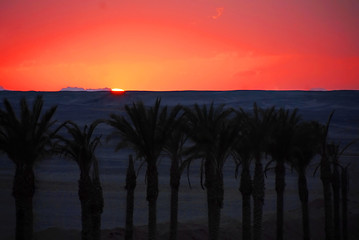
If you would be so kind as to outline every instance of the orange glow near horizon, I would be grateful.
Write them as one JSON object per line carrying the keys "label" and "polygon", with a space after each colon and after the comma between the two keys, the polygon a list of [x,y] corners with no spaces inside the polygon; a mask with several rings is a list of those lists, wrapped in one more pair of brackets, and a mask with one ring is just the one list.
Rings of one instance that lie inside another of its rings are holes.
{"label": "orange glow near horizon", "polygon": [[94,0],[86,1],[75,0],[49,1],[43,0],[35,1],[3,1],[0,6],[0,89],[17,90],[56,91],[68,87],[80,87],[85,89],[112,88],[119,86],[127,90],[152,90],[156,91],[183,90],[236,90],[240,89],[289,90],[308,90],[312,88],[339,89],[359,89],[359,19],[356,14],[359,10],[359,3],[354,0],[321,3],[316,1],[305,0],[296,2],[259,0],[254,2],[245,0],[211,1],[193,0],[175,1],[161,0],[150,2],[142,0],[128,1]]}
{"label": "orange glow near horizon", "polygon": [[125,90],[118,88],[112,88],[111,91],[117,93],[124,93],[125,91]]}

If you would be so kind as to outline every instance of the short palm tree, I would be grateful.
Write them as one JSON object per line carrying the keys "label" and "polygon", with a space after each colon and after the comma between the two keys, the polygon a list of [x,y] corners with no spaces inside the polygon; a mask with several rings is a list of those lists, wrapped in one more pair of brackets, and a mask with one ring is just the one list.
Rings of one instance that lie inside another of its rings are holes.
{"label": "short palm tree", "polygon": [[205,187],[207,192],[208,214],[209,239],[217,240],[219,236],[220,215],[223,204],[223,195],[224,191],[223,186],[223,166],[225,161],[231,153],[237,133],[228,118],[232,111],[221,106],[215,107],[212,103],[208,108],[205,104],[201,107],[197,104],[192,108],[186,108],[185,113],[188,120],[189,128],[189,137],[193,143],[193,145],[189,151],[193,153],[193,158],[198,158],[203,159],[201,170],[201,177],[204,169],[205,181]]}
{"label": "short palm tree", "polygon": [[317,154],[320,147],[320,136],[321,126],[318,122],[312,121],[310,122],[303,122],[299,125],[294,138],[294,144],[295,148],[293,153],[292,160],[290,163],[296,171],[298,175],[298,188],[299,198],[301,203],[302,217],[303,240],[310,240],[310,230],[308,200],[308,190],[306,174],[306,170],[316,154]]}
{"label": "short palm tree", "polygon": [[161,107],[161,100],[157,99],[154,106],[148,108],[141,102],[134,103],[131,105],[125,105],[126,116],[111,114],[108,122],[115,130],[112,136],[119,135],[121,139],[117,146],[117,149],[128,147],[132,148],[136,153],[137,157],[143,159],[147,165],[146,175],[147,183],[147,199],[149,207],[148,222],[148,236],[150,240],[156,239],[156,235],[157,217],[156,212],[158,193],[158,178],[157,161],[164,148],[165,143],[173,128],[177,115],[180,110],[180,107],[175,107],[169,114],[167,108],[168,107]]}
{"label": "short palm tree", "polygon": [[275,169],[275,187],[277,195],[277,220],[277,231],[276,229],[277,236],[277,240],[283,240],[284,209],[284,201],[285,179],[285,163],[291,161],[294,148],[295,148],[295,133],[297,129],[300,118],[297,113],[297,108],[291,112],[282,108],[277,112],[277,115],[274,130],[272,133],[272,142],[270,145],[270,153],[272,157],[272,161],[268,165],[274,160],[276,164]]}
{"label": "short palm tree", "polygon": [[16,224],[15,237],[17,240],[24,239],[32,239],[33,233],[33,208],[32,201],[35,190],[34,164],[52,152],[52,140],[57,130],[51,131],[54,124],[53,116],[56,110],[56,106],[51,108],[42,114],[43,103],[42,96],[37,96],[34,102],[32,109],[29,109],[27,102],[25,98],[21,99],[20,104],[20,113],[18,117],[8,99],[4,99],[4,109],[0,109],[0,151],[6,153],[10,160],[14,161],[15,167],[15,174],[13,184],[13,195],[15,199],[16,213]]}
{"label": "short palm tree", "polygon": [[58,135],[57,137],[60,141],[57,145],[57,150],[66,157],[75,161],[78,165],[80,170],[79,189],[78,193],[81,204],[82,226],[82,233],[81,231],[82,240],[99,240],[101,237],[101,216],[103,209],[104,203],[102,189],[99,176],[98,165],[98,161],[95,155],[96,148],[100,142],[100,136],[92,137],[95,129],[101,121],[98,120],[93,122],[90,126],[85,125],[83,129],[82,129],[76,124],[72,122],[67,122],[65,126],[67,130],[68,137]]}

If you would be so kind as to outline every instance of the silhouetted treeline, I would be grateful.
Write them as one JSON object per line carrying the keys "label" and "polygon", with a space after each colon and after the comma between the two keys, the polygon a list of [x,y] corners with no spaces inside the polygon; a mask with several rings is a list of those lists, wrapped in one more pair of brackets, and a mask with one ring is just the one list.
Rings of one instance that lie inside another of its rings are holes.
{"label": "silhouetted treeline", "polygon": [[[16,209],[16,239],[33,239],[33,225],[32,200],[35,190],[34,164],[40,160],[55,154],[74,160],[80,169],[80,175],[78,183],[78,195],[81,203],[82,239],[91,240],[99,240],[101,235],[101,218],[104,202],[97,159],[95,152],[101,137],[94,134],[98,124],[107,124],[113,128],[113,132],[108,138],[112,141],[117,140],[115,149],[132,148],[134,157],[145,164],[147,185],[146,196],[148,203],[148,239],[156,239],[157,213],[157,199],[160,191],[158,181],[158,158],[165,153],[171,161],[170,172],[171,201],[170,228],[170,240],[177,240],[178,204],[178,197],[181,175],[190,168],[192,161],[200,161],[201,185],[207,195],[209,240],[219,239],[219,229],[224,198],[223,167],[226,160],[233,160],[236,164],[234,171],[240,180],[239,191],[242,197],[242,216],[237,217],[242,220],[242,239],[261,240],[262,236],[263,205],[265,201],[265,172],[274,167],[276,199],[276,236],[278,240],[283,240],[284,204],[286,165],[295,170],[298,175],[298,190],[302,213],[303,239],[310,240],[310,214],[308,204],[307,168],[316,156],[321,157],[318,169],[323,186],[323,194],[325,209],[325,232],[326,240],[348,239],[347,226],[348,175],[347,166],[342,166],[339,159],[350,144],[341,148],[338,143],[328,141],[328,134],[332,113],[325,124],[315,121],[303,121],[297,109],[291,110],[273,107],[262,109],[254,103],[252,111],[246,111],[240,108],[228,108],[223,105],[208,104],[186,107],[179,105],[171,108],[162,105],[158,98],[153,106],[146,106],[142,101],[126,105],[124,114],[111,114],[108,119],[97,120],[82,127],[71,121],[60,123],[53,119],[56,106],[42,112],[43,100],[39,95],[30,109],[25,98],[20,101],[21,110],[17,114],[8,100],[4,99],[3,106],[0,110],[0,149],[16,165],[13,186],[13,193]],[[127,191],[126,230],[126,239],[133,239],[134,192],[137,178],[132,156],[130,155],[125,186]],[[250,173],[253,165],[254,173]]]}

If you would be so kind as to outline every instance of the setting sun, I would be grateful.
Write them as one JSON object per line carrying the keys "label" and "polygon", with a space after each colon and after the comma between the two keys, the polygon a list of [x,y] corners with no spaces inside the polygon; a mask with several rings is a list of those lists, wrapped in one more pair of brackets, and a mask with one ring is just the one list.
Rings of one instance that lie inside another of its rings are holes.
{"label": "setting sun", "polygon": [[111,91],[118,92],[124,92],[124,90],[119,88],[112,88]]}
{"label": "setting sun", "polygon": [[111,88],[111,92],[115,94],[121,94],[125,92],[125,90],[120,88]]}

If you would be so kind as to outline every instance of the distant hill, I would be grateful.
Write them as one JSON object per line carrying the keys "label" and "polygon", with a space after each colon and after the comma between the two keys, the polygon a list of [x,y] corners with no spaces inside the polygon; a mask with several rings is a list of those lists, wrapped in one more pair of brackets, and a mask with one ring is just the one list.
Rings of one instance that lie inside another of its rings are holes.
{"label": "distant hill", "polygon": [[108,91],[112,90],[110,88],[106,88],[92,89],[88,89],[76,87],[65,87],[67,88],[63,88],[59,91]]}
{"label": "distant hill", "polygon": [[327,91],[327,89],[323,88],[311,88],[310,91]]}

